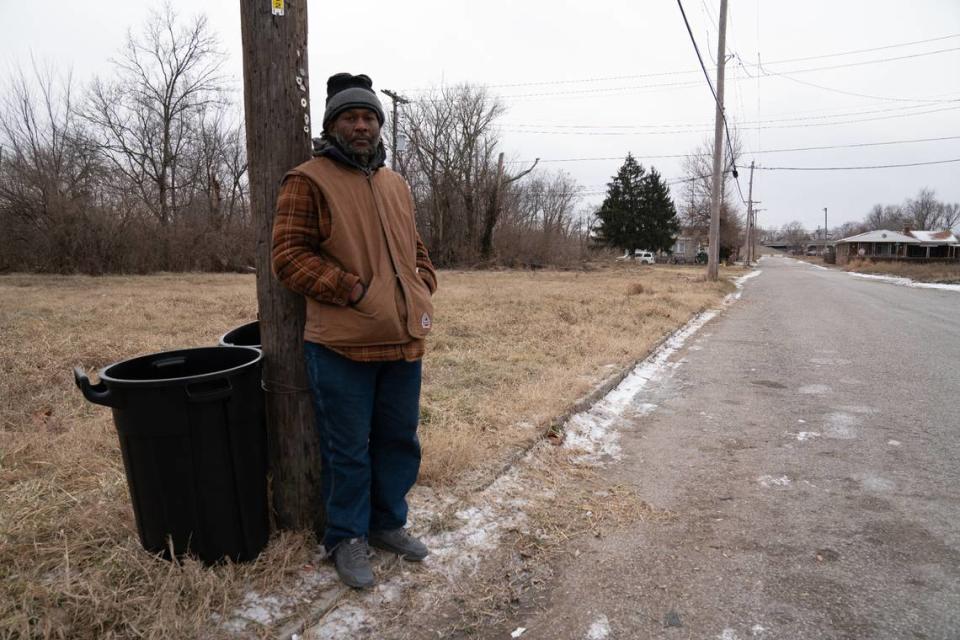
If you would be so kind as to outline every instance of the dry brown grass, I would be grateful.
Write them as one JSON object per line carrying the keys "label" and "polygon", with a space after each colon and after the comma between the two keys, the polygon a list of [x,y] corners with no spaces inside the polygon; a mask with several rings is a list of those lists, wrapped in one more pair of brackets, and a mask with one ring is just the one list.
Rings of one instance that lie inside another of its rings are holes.
{"label": "dry brown grass", "polygon": [[918,264],[914,263],[886,261],[882,262],[873,262],[866,260],[853,260],[843,267],[845,271],[853,271],[863,273],[889,275],[908,278],[920,282],[945,283],[960,283],[960,262],[948,263],[938,263]]}
{"label": "dry brown grass", "polygon": [[[108,278],[16,276],[0,277],[0,590],[0,638],[212,637],[210,616],[231,610],[249,588],[267,592],[309,561],[314,543],[306,536],[291,533],[274,540],[257,563],[208,569],[190,561],[178,565],[149,557],[139,549],[117,441],[108,409],[88,404],[73,385],[70,368],[79,364],[91,371],[133,355],[183,347],[215,344],[218,335],[256,316],[253,276],[188,274]],[[529,445],[552,419],[608,375],[635,361],[695,312],[716,302],[730,285],[703,282],[700,270],[678,268],[634,269],[627,266],[592,272],[443,272],[437,300],[437,329],[426,358],[423,403],[424,481],[452,488],[465,472],[490,472],[509,451]]]}

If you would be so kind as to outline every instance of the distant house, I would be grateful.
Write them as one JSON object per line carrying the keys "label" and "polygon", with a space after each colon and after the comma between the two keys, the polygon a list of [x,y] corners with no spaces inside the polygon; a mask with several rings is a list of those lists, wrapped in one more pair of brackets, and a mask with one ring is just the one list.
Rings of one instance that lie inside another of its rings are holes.
{"label": "distant house", "polygon": [[900,232],[888,230],[875,230],[836,241],[837,264],[844,264],[853,259],[917,261],[915,262],[960,260],[960,241],[952,231],[916,231],[906,228]]}
{"label": "distant house", "polygon": [[674,242],[669,252],[672,261],[694,263],[697,254],[707,243],[703,233],[699,230],[693,227],[683,227],[679,235]]}

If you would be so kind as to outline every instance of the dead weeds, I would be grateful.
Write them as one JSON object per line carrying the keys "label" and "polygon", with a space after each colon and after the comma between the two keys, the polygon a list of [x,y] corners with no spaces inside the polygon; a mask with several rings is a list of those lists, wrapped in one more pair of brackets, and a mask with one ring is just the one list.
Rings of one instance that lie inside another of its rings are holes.
{"label": "dead weeds", "polygon": [[[139,547],[116,436],[108,409],[87,403],[73,385],[71,368],[78,364],[91,371],[135,355],[191,346],[214,345],[222,333],[256,317],[254,276],[181,274],[138,277],[70,277],[11,275],[0,279],[0,482],[0,638],[215,638],[214,614],[227,615],[251,588],[264,592],[288,581],[311,558],[316,544],[308,534],[277,535],[257,562],[208,568],[189,560],[179,565],[151,557]],[[639,360],[655,343],[698,311],[716,303],[731,286],[699,281],[699,270],[662,267],[640,270],[622,268],[585,272],[441,272],[436,329],[426,355],[423,404],[424,481],[451,491],[465,479],[497,471],[509,455],[541,437],[552,420],[608,376]],[[570,491],[558,497],[557,513],[579,514],[568,523],[552,522],[544,511],[536,544],[573,535],[602,530],[617,519],[629,496],[609,488],[606,496]],[[640,283],[646,295],[625,295],[628,283]]]}
{"label": "dead weeds", "polygon": [[960,262],[918,264],[907,262],[898,262],[892,261],[874,262],[867,260],[854,260],[843,266],[844,270],[862,273],[888,275],[908,278],[915,281],[948,284],[960,284]]}

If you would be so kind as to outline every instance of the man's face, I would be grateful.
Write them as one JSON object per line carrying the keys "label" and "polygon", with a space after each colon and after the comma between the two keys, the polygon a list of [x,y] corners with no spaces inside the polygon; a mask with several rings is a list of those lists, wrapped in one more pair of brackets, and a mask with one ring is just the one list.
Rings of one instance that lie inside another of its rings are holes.
{"label": "man's face", "polygon": [[380,126],[375,112],[365,108],[352,108],[340,113],[329,125],[330,132],[341,146],[348,152],[354,155],[365,164],[373,157],[379,141],[380,133]]}

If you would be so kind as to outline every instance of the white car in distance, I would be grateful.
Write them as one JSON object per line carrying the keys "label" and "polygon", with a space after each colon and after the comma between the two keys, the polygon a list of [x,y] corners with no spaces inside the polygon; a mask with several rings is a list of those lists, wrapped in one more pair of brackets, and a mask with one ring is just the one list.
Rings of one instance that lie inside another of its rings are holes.
{"label": "white car in distance", "polygon": [[644,250],[635,250],[634,255],[634,259],[638,261],[642,264],[649,264],[651,265],[655,263],[655,257],[653,252]]}

